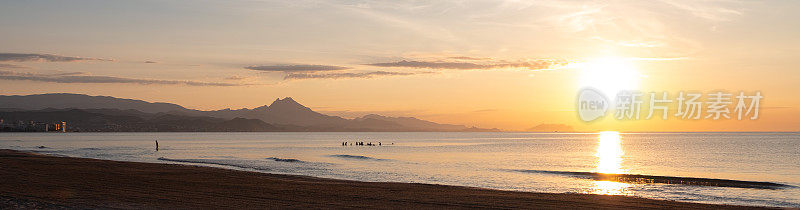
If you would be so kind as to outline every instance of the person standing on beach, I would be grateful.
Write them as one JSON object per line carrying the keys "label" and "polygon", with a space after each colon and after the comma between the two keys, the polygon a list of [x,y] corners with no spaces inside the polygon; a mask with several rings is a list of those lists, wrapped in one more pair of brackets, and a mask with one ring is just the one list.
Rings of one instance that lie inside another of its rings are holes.
{"label": "person standing on beach", "polygon": [[157,151],[159,151],[159,145],[157,140],[155,140],[156,150]]}

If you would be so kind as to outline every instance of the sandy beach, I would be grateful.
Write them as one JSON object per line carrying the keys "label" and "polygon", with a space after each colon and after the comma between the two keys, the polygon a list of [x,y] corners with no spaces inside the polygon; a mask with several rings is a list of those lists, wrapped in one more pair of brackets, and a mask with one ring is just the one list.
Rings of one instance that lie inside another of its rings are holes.
{"label": "sandy beach", "polygon": [[154,208],[246,208],[250,209],[277,208],[525,208],[548,209],[581,208],[604,209],[657,208],[724,209],[745,209],[750,207],[702,204],[648,199],[635,197],[579,194],[560,194],[505,191],[464,187],[422,184],[364,182],[250,172],[206,167],[165,164],[126,162],[91,159],[48,156],[0,149],[0,208],[40,208],[49,209],[72,208],[110,208],[131,209]]}

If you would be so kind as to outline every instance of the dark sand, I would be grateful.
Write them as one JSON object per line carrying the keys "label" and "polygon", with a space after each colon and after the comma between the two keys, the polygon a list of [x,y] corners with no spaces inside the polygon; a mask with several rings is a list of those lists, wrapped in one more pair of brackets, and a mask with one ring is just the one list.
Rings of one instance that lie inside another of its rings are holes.
{"label": "dark sand", "polygon": [[605,209],[656,208],[726,209],[748,209],[752,207],[701,204],[619,196],[517,192],[450,186],[422,184],[363,182],[249,172],[206,167],[164,164],[125,162],[78,158],[57,157],[25,153],[9,150],[0,150],[0,209],[19,208],[123,208],[127,209],[202,208],[254,209],[275,208],[497,208],[571,209],[576,208]]}

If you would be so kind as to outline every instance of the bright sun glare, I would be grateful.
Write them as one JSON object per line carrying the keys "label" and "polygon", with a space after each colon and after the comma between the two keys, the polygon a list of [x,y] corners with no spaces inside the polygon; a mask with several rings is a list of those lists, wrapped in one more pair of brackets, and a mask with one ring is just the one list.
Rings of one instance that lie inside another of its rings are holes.
{"label": "bright sun glare", "polygon": [[580,88],[591,87],[599,90],[608,97],[614,97],[619,91],[626,90],[636,90],[641,76],[636,70],[636,69],[630,60],[618,57],[604,57],[577,64],[580,71],[579,83]]}
{"label": "bright sun glare", "polygon": [[595,155],[598,159],[597,166],[597,172],[602,173],[614,173],[616,174],[625,172],[621,167],[623,151],[621,147],[621,138],[618,132],[610,131],[606,131],[600,133],[598,140],[598,144],[597,151]]}
{"label": "bright sun glare", "polygon": [[[622,156],[624,153],[621,146],[621,137],[619,132],[611,131],[605,131],[600,133],[598,140],[598,144],[597,151],[595,155],[598,159],[597,164],[597,172],[602,173],[609,173],[618,174],[625,173],[625,171],[622,167]],[[626,190],[629,184],[611,181],[594,181],[593,193],[598,194],[617,195],[626,194]]]}

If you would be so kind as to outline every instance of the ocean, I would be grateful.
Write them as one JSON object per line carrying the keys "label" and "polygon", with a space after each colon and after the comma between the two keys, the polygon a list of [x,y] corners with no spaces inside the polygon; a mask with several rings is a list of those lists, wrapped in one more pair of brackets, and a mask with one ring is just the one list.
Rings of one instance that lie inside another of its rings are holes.
{"label": "ocean", "polygon": [[[250,171],[375,182],[398,182],[439,184],[534,192],[607,194],[704,203],[783,207],[800,207],[800,133],[622,133],[612,132],[590,133],[538,133],[402,132],[255,132],[251,133],[0,133],[0,148],[63,156],[142,162],[198,165]],[[373,143],[382,146],[356,146],[355,142]],[[159,151],[155,150],[155,140],[159,142]]]}

